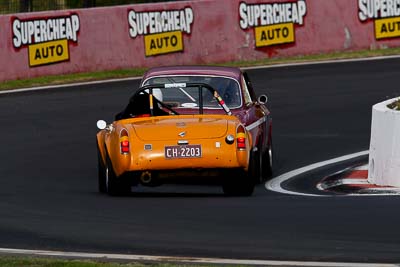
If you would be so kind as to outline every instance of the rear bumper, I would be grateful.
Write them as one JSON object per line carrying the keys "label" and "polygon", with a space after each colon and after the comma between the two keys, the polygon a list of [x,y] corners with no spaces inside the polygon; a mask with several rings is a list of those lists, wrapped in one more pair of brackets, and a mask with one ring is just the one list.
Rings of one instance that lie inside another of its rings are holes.
{"label": "rear bumper", "polygon": [[236,150],[233,146],[230,150],[208,151],[205,150],[203,155],[201,158],[179,159],[166,159],[163,151],[154,150],[149,152],[141,152],[125,155],[119,155],[113,162],[115,173],[119,176],[127,172],[143,172],[147,171],[151,172],[170,173],[178,175],[181,173],[192,173],[203,177],[206,176],[218,176],[218,174],[228,169],[242,169],[247,170],[249,162],[249,151],[245,150]]}
{"label": "rear bumper", "polygon": [[231,179],[240,178],[248,178],[248,172],[243,168],[206,168],[208,169],[200,168],[196,168],[194,169],[161,170],[151,171],[132,171],[124,173],[123,176],[127,178],[131,179],[133,184],[138,184],[140,183],[144,185],[154,186],[162,184],[218,184],[222,184],[226,181]]}

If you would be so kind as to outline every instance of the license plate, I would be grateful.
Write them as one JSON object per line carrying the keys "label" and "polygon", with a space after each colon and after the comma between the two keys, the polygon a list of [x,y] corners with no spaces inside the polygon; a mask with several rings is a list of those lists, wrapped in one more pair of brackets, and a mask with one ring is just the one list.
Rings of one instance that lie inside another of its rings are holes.
{"label": "license plate", "polygon": [[202,150],[201,145],[181,145],[177,146],[166,146],[165,149],[165,157],[166,159],[185,158],[198,158],[202,157]]}

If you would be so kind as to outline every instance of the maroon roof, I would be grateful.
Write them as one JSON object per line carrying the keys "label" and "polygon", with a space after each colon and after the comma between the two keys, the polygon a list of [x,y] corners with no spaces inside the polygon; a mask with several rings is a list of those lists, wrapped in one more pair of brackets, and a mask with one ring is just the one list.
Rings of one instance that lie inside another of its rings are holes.
{"label": "maroon roof", "polygon": [[236,79],[236,80],[240,81],[241,70],[239,68],[233,67],[206,66],[169,66],[167,67],[157,67],[149,69],[143,76],[143,81],[150,77],[156,76],[177,75],[205,75],[224,76]]}

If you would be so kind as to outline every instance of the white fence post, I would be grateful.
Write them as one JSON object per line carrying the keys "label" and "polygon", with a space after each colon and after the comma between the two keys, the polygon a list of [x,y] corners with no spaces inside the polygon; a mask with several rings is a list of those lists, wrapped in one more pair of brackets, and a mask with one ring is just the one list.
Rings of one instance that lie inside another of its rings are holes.
{"label": "white fence post", "polygon": [[378,185],[393,186],[400,187],[400,111],[393,110],[388,108],[387,105],[395,101],[397,99],[391,99],[377,104],[373,106],[372,115],[371,135],[369,159],[369,172],[368,179],[370,183]]}

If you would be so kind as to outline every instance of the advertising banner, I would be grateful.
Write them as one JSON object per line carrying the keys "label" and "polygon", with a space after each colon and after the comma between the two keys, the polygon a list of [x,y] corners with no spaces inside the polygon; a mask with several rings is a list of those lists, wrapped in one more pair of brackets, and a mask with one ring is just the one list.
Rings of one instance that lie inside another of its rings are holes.
{"label": "advertising banner", "polygon": [[163,65],[210,64],[237,61],[250,61],[268,58],[316,54],[333,52],[376,48],[395,47],[400,45],[400,0],[331,0],[327,1],[313,0],[199,0],[117,6],[111,7],[0,15],[0,57],[3,64],[0,64],[0,81],[30,78],[37,76],[159,66]]}

